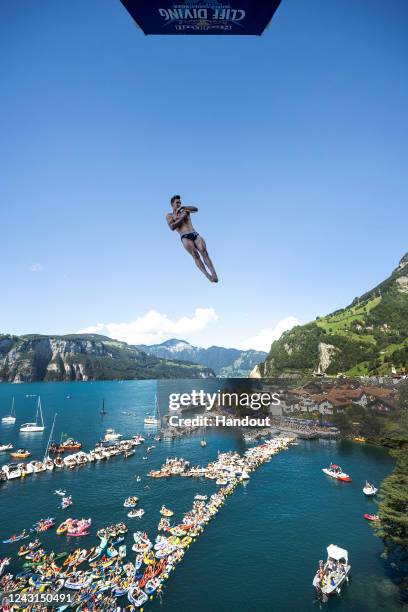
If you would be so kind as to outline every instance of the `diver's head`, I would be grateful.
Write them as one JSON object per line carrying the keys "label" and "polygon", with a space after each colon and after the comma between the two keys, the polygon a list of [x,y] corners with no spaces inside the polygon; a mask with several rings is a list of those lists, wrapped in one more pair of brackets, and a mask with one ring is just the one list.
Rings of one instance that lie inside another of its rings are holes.
{"label": "diver's head", "polygon": [[177,210],[181,205],[181,199],[180,195],[174,195],[171,199],[171,205],[173,209],[173,211]]}

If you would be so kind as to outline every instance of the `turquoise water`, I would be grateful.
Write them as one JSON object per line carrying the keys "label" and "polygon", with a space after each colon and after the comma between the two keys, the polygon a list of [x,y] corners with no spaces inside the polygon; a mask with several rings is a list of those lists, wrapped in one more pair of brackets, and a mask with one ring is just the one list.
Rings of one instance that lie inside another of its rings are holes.
{"label": "turquoise water", "polygon": [[[162,602],[155,600],[145,609],[190,612],[245,610],[304,611],[319,609],[311,584],[319,559],[325,559],[327,544],[334,543],[349,549],[353,577],[340,595],[324,606],[329,610],[373,611],[383,607],[390,611],[401,610],[397,590],[387,575],[387,565],[380,557],[382,546],[363,517],[364,512],[375,512],[375,502],[361,494],[365,478],[378,484],[392,468],[392,461],[383,449],[345,442],[305,441],[279,454],[253,474],[247,484],[236,489],[204,532],[191,547],[166,585]],[[233,431],[218,430],[209,433],[207,446],[203,449],[197,437],[159,443],[145,461],[145,446],[136,447],[136,454],[127,460],[117,457],[101,464],[91,464],[82,469],[47,472],[0,484],[0,540],[29,527],[41,517],[56,516],[58,524],[68,516],[93,518],[92,534],[105,524],[124,520],[130,528],[127,541],[130,552],[132,531],[143,528],[153,537],[160,516],[159,509],[163,503],[172,508],[179,519],[191,506],[195,493],[212,493],[216,487],[213,481],[182,478],[154,480],[145,476],[148,471],[159,467],[167,456],[182,456],[194,464],[204,465],[214,458],[218,450],[235,449],[243,453],[247,445]],[[126,437],[144,431],[143,417],[154,410],[155,381],[124,382],[0,384],[0,417],[9,411],[11,397],[15,395],[17,418],[16,426],[0,425],[0,442],[28,447],[34,459],[43,457],[54,413],[58,413],[54,434],[58,440],[62,431],[81,440],[86,449],[94,446],[108,427],[113,427]],[[41,394],[47,430],[42,434],[18,434],[19,424],[34,419],[36,399],[25,394]],[[320,470],[332,461],[338,462],[354,478],[351,484],[340,483],[323,475]],[[57,550],[73,549],[76,543],[53,531],[42,535],[44,547]],[[147,514],[141,519],[128,519],[122,502],[130,494],[136,494]],[[58,509],[59,498],[52,491],[63,487],[73,496],[74,504],[67,512]],[[0,557],[13,554],[12,570],[20,566],[15,561],[17,545],[0,545]],[[88,548],[96,543],[96,537],[88,537],[80,543]],[[106,416],[100,417],[101,399],[105,398]],[[9,460],[7,453],[0,453],[0,464]],[[143,476],[140,484],[135,481],[134,474]],[[121,411],[134,413],[130,417]]]}

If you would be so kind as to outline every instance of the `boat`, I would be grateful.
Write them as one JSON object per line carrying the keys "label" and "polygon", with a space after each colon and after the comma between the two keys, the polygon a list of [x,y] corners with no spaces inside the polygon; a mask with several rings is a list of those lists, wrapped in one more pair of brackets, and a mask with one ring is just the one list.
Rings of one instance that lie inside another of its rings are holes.
{"label": "boat", "polygon": [[140,509],[136,510],[132,510],[126,515],[130,518],[141,518],[144,514],[145,513],[144,509]]}
{"label": "boat", "polygon": [[375,514],[364,513],[366,514],[363,515],[366,520],[371,521],[378,521],[379,519],[379,515]]}
{"label": "boat", "polygon": [[3,451],[7,451],[13,449],[13,445],[10,443],[8,444],[0,444],[0,452]]}
{"label": "boat", "polygon": [[160,514],[161,512],[162,516],[169,517],[173,516],[174,512],[170,509],[167,508],[163,505],[160,510]]}
{"label": "boat", "polygon": [[100,414],[103,416],[107,414],[106,410],[105,409],[105,402],[103,398],[102,403],[102,409],[100,410]]}
{"label": "boat", "polygon": [[155,397],[155,414],[153,415],[147,415],[144,419],[144,423],[145,425],[154,426],[159,426],[161,423],[160,415],[159,410],[157,398],[157,394]]}
{"label": "boat", "polygon": [[[0,576],[1,576],[3,572],[7,565],[9,565],[11,558],[6,558],[8,557],[1,559],[0,560]],[[4,611],[4,608],[3,609]]]}
{"label": "boat", "polygon": [[1,467],[2,470],[4,474],[5,473],[8,480],[20,478],[22,475],[22,470],[20,465],[15,463],[10,463],[12,464],[7,464]]}
{"label": "boat", "polygon": [[128,599],[130,603],[134,606],[138,608],[142,606],[148,600],[148,596],[145,592],[140,589],[138,585],[134,585],[129,588],[128,593]]}
{"label": "boat", "polygon": [[43,432],[45,428],[43,419],[41,403],[41,399],[42,398],[38,397],[36,417],[36,421],[29,423],[24,423],[20,428],[20,432],[27,433]]}
{"label": "boat", "polygon": [[139,498],[135,496],[131,496],[126,499],[123,505],[126,508],[134,508],[138,502],[139,500]]}
{"label": "boat", "polygon": [[29,533],[24,529],[21,533],[17,535],[13,535],[9,538],[5,540],[2,541],[3,544],[13,543],[29,537]]}
{"label": "boat", "polygon": [[6,415],[1,419],[2,423],[9,424],[14,424],[16,420],[15,409],[15,399],[13,395],[11,410],[9,415]]}
{"label": "boat", "polygon": [[365,485],[363,488],[363,493],[367,496],[373,496],[377,494],[378,488],[377,488],[372,484],[367,481],[366,480]]}
{"label": "boat", "polygon": [[82,447],[82,443],[78,441],[71,437],[68,437],[63,443],[62,440],[61,440],[59,445],[55,448],[54,452],[58,453],[62,453],[71,451],[80,450]]}
{"label": "boat", "polygon": [[59,490],[55,490],[54,493],[55,494],[59,495],[60,496],[64,496],[62,497],[66,496],[66,492],[65,490],[57,489]]}
{"label": "boat", "polygon": [[112,428],[108,428],[105,433],[104,440],[105,442],[110,441],[117,440],[121,438],[122,436],[122,434],[115,432],[116,431]]}
{"label": "boat", "polygon": [[63,497],[61,504],[61,508],[64,509],[65,509],[72,505],[73,504],[72,497],[70,496],[66,497]]}
{"label": "boat", "polygon": [[330,476],[335,479],[339,480],[343,482],[351,482],[351,477],[343,471],[341,467],[339,465],[331,463],[329,467],[330,468],[323,468],[322,470],[326,475]]}
{"label": "boat", "polygon": [[325,564],[320,560],[319,567],[313,580],[313,585],[320,597],[325,598],[335,593],[339,593],[342,585],[347,580],[351,569],[348,558],[348,551],[331,543],[327,548],[327,560]]}
{"label": "boat", "polygon": [[11,453],[10,452],[10,457],[14,458],[15,459],[24,459],[30,456],[31,453],[25,449],[23,448],[19,448],[18,450]]}

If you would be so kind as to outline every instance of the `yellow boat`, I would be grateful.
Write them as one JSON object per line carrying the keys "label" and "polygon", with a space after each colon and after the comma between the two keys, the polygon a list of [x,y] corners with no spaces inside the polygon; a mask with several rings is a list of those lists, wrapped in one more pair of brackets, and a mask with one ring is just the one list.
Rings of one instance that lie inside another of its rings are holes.
{"label": "yellow boat", "polygon": [[366,441],[366,438],[361,436],[357,436],[352,439],[356,442],[358,442],[362,443]]}

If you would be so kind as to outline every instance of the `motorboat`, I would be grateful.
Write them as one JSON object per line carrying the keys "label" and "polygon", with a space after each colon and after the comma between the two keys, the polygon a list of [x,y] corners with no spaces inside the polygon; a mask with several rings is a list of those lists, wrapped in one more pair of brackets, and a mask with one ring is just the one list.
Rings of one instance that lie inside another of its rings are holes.
{"label": "motorboat", "polygon": [[68,439],[63,442],[59,442],[61,443],[56,447],[55,452],[60,453],[68,452],[71,451],[80,450],[82,447],[82,443],[78,441],[71,437],[69,437]]}
{"label": "motorboat", "polygon": [[367,496],[373,496],[377,494],[378,488],[377,488],[372,484],[367,481],[366,480],[365,485],[363,488],[363,493]]}
{"label": "motorboat", "polygon": [[335,593],[339,593],[342,585],[347,580],[351,569],[348,558],[348,551],[331,543],[327,548],[327,560],[325,564],[320,560],[319,567],[313,580],[313,585],[320,596],[324,598]]}
{"label": "motorboat", "polygon": [[23,448],[19,448],[18,450],[11,453],[10,452],[10,456],[14,459],[24,459],[30,456],[31,453],[25,449]]}
{"label": "motorboat", "polygon": [[342,469],[339,465],[331,463],[329,467],[330,468],[323,468],[322,471],[327,475],[335,479],[339,480],[343,482],[351,482],[351,477],[342,470]]}
{"label": "motorboat", "polygon": [[15,463],[5,465],[1,467],[2,471],[5,473],[8,480],[20,478],[22,475],[22,471],[21,466]]}
{"label": "motorboat", "polygon": [[43,419],[41,403],[41,399],[42,398],[38,397],[36,417],[36,421],[29,423],[24,423],[20,428],[20,432],[25,433],[30,433],[43,432],[45,428]]}
{"label": "motorboat", "polygon": [[65,497],[63,496],[66,496],[66,492],[65,490],[57,489],[59,490],[55,490],[54,493],[55,494]]}
{"label": "motorboat", "polygon": [[5,451],[11,450],[13,449],[13,445],[10,443],[8,444],[0,444],[0,452]]}
{"label": "motorboat", "polygon": [[379,515],[375,514],[366,513],[363,515],[366,520],[371,521],[378,521],[379,519]]}
{"label": "motorboat", "polygon": [[122,436],[122,434],[118,433],[112,428],[107,428],[105,434],[104,439],[105,443],[107,441],[111,441],[120,439]]}
{"label": "motorboat", "polygon": [[11,410],[9,415],[6,415],[1,419],[2,423],[7,424],[14,424],[16,420],[15,407],[15,399],[13,396],[12,401],[12,403]]}

